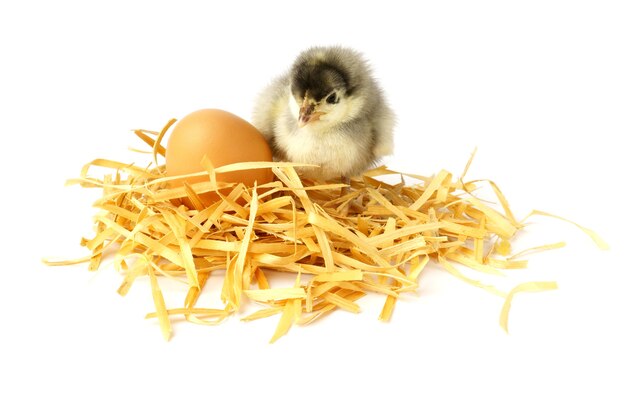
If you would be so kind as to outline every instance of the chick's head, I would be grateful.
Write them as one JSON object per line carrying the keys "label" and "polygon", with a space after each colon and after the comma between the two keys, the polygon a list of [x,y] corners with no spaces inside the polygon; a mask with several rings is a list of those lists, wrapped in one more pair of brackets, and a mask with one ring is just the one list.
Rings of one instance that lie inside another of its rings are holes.
{"label": "chick's head", "polygon": [[358,93],[356,86],[352,85],[346,70],[330,63],[311,59],[306,59],[295,64],[291,73],[291,96],[290,104],[293,115],[297,118],[300,127],[327,128],[346,122],[358,116],[363,104]]}

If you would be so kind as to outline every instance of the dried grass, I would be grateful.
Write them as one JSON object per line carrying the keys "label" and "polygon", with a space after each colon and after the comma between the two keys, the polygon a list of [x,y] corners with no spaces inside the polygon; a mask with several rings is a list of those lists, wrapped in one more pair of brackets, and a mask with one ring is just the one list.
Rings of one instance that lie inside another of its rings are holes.
{"label": "dried grass", "polygon": [[[507,291],[467,277],[453,264],[459,264],[488,274],[501,274],[501,270],[527,266],[519,257],[529,252],[563,247],[562,242],[530,249],[510,256],[510,240],[525,223],[515,218],[504,195],[493,181],[482,181],[490,186],[499,203],[499,210],[472,195],[479,181],[464,182],[471,160],[457,181],[445,169],[431,177],[401,174],[380,166],[351,181],[351,186],[342,192],[346,185],[303,181],[297,174],[297,163],[242,163],[214,169],[208,165],[209,179],[205,182],[169,189],[162,164],[143,169],[130,164],[98,159],[84,166],[80,177],[67,183],[102,189],[103,195],[94,204],[100,211],[95,217],[95,236],[81,242],[92,254],[83,259],[67,261],[45,261],[52,265],[64,265],[88,260],[90,270],[98,269],[104,255],[113,254],[115,265],[124,278],[117,292],[124,296],[138,277],[148,276],[156,310],[145,317],[158,319],[164,338],[169,339],[172,332],[170,316],[183,315],[189,322],[213,325],[238,312],[243,304],[252,301],[264,307],[241,319],[247,321],[282,314],[271,342],[286,334],[293,324],[308,324],[338,309],[356,313],[361,310],[357,300],[369,293],[380,293],[386,296],[379,320],[388,321],[402,293],[417,291],[423,271],[429,262],[438,262],[455,277],[505,298],[499,322],[506,331],[512,296],[521,291],[537,291],[557,288],[555,282],[529,282]],[[276,181],[249,187],[239,184],[223,184],[216,180],[216,173],[271,166]],[[223,308],[200,308],[195,305],[212,271],[224,271],[221,297]],[[175,308],[167,307],[158,282],[165,277],[181,280],[189,287],[184,302]],[[160,143],[173,120],[160,132],[137,130],[136,135],[150,146],[155,164],[166,151]],[[285,271],[297,274],[292,288],[273,288],[265,274],[267,270]],[[209,191],[219,192],[220,201],[205,207],[197,194]],[[102,178],[90,176],[92,167],[102,167],[113,171]],[[378,179],[391,173],[402,180],[394,185]],[[601,248],[607,245],[593,232],[581,227]],[[187,196],[194,208],[171,203]],[[418,181],[416,185],[405,185],[404,178]],[[304,283],[300,274],[311,274],[312,278]],[[198,177],[205,172],[176,178]],[[534,212],[530,215],[550,215],[543,212]]]}

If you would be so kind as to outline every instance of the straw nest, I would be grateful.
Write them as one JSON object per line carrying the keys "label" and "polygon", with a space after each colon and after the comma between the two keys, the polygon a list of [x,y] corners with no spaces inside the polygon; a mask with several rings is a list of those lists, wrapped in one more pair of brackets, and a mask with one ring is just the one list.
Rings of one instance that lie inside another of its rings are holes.
{"label": "straw nest", "polygon": [[[262,306],[242,320],[253,320],[277,314],[281,314],[272,342],[285,334],[293,324],[306,325],[338,309],[360,312],[358,300],[369,293],[382,293],[386,298],[379,317],[383,322],[390,319],[396,303],[405,293],[417,291],[421,274],[430,262],[437,262],[454,276],[504,298],[499,324],[506,330],[512,296],[521,291],[537,291],[557,288],[555,282],[527,282],[505,291],[467,277],[455,266],[460,264],[489,274],[501,274],[502,269],[525,268],[527,261],[519,258],[530,251],[563,247],[562,242],[529,249],[515,255],[510,254],[510,240],[525,223],[515,218],[503,194],[493,181],[484,181],[492,190],[499,204],[490,204],[472,195],[478,181],[464,181],[471,159],[458,180],[445,170],[429,177],[398,173],[381,166],[351,181],[351,185],[305,181],[297,173],[297,163],[247,163],[230,165],[187,176],[207,175],[207,181],[177,188],[167,188],[168,177],[160,160],[166,152],[160,143],[171,121],[159,132],[136,130],[135,134],[152,148],[153,160],[151,167],[141,168],[131,164],[99,159],[85,165],[79,178],[67,183],[102,188],[103,194],[93,205],[100,210],[95,217],[95,235],[81,242],[91,253],[84,258],[70,261],[46,261],[54,266],[88,261],[90,271],[98,268],[104,256],[113,255],[114,264],[123,277],[118,293],[124,296],[139,276],[150,279],[155,309],[147,318],[157,318],[164,337],[169,340],[172,332],[170,316],[181,315],[188,321],[201,324],[216,324],[239,311],[244,303],[255,302]],[[274,181],[252,187],[216,182],[217,173],[270,166],[276,176]],[[223,304],[220,308],[205,308],[196,305],[212,271],[222,271],[223,281],[220,297]],[[159,284],[161,279],[176,279],[188,285],[186,297],[178,306],[166,306]],[[271,270],[293,272],[293,286],[277,288],[271,285]],[[213,191],[219,194],[219,201],[206,207],[197,194]],[[111,170],[101,178],[90,176],[92,166]],[[580,227],[602,247],[607,247],[594,232]],[[381,177],[393,174],[397,184],[382,181]],[[178,203],[180,198],[187,198],[192,208]],[[535,210],[531,215],[549,215]]]}

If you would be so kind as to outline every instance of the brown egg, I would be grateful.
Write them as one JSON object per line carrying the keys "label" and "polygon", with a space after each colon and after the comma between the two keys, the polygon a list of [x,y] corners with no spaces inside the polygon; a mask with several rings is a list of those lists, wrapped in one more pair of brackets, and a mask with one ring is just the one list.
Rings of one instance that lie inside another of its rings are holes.
{"label": "brown egg", "polygon": [[[243,162],[272,161],[272,154],[268,144],[261,133],[252,125],[243,119],[231,113],[217,109],[202,109],[189,114],[176,123],[169,138],[166,150],[166,172],[168,176],[175,176],[204,171],[201,161],[205,155],[215,168],[234,163]],[[274,178],[271,169],[254,169],[227,173],[217,174],[217,181],[237,183],[243,183],[248,186],[270,182]],[[189,179],[171,181],[168,185],[175,187],[183,185],[183,181],[189,184],[208,180],[208,175]],[[209,205],[218,200],[219,196],[212,191],[199,196],[205,205]],[[187,198],[182,201],[189,207],[193,206]]]}

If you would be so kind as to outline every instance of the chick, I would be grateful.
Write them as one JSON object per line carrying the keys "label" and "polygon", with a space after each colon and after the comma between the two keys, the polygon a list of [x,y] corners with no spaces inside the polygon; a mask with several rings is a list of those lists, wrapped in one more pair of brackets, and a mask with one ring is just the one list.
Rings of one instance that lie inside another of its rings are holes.
{"label": "chick", "polygon": [[393,137],[394,115],[386,103],[382,90],[377,84],[367,63],[360,53],[344,47],[313,47],[301,53],[296,59],[289,71],[276,79],[259,95],[253,113],[252,122],[263,134],[270,144],[275,160],[318,165],[299,169],[299,173],[306,178],[325,180],[341,177],[344,181],[350,177],[359,175],[384,156],[393,153]]}

